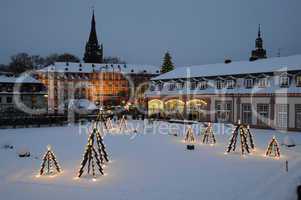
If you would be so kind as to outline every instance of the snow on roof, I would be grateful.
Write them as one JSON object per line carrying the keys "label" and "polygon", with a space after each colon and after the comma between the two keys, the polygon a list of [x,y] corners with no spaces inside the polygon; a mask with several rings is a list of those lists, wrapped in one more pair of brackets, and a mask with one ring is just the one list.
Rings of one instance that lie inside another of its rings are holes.
{"label": "snow on roof", "polygon": [[244,61],[232,62],[227,64],[223,63],[211,64],[197,66],[179,67],[167,73],[161,75],[152,79],[153,80],[175,79],[179,78],[196,77],[225,76],[226,75],[251,74],[258,73],[264,73],[282,71],[288,71],[301,70],[301,55],[293,55],[295,56],[282,57],[278,57],[253,61],[252,62],[248,61]]}
{"label": "snow on roof", "polygon": [[82,73],[103,72],[120,72],[128,74],[135,74],[139,73],[154,74],[160,74],[160,67],[155,66],[151,65],[142,65],[136,64],[138,65],[130,64],[104,64],[82,63],[78,63],[56,62],[54,64],[39,70],[36,71],[41,72],[65,72]]}
{"label": "snow on roof", "polygon": [[0,83],[41,83],[38,80],[28,75],[24,75],[17,77],[18,76],[14,76],[0,75]]}

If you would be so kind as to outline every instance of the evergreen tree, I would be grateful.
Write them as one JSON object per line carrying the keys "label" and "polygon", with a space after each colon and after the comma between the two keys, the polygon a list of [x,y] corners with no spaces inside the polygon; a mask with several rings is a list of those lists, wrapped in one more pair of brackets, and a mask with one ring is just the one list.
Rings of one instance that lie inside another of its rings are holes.
{"label": "evergreen tree", "polygon": [[162,63],[161,69],[161,73],[165,73],[170,71],[174,69],[174,66],[172,62],[172,58],[169,53],[170,52],[166,52],[164,56],[163,65]]}

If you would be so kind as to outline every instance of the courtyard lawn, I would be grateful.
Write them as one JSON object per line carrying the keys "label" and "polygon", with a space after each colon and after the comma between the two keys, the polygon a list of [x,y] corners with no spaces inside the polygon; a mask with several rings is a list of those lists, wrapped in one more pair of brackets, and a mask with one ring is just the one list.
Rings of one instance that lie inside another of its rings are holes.
{"label": "courtyard lawn", "polygon": [[[75,179],[81,162],[88,136],[83,128],[75,125],[63,127],[52,127],[17,129],[0,129],[0,145],[9,144],[13,145],[14,149],[0,149],[0,200],[39,199],[47,200],[60,199],[75,199],[136,200],[146,199],[150,200],[159,199],[181,200],[188,199],[232,200],[237,199],[251,200],[256,199],[273,200],[296,199],[296,186],[301,183],[301,133],[293,132],[284,132],[268,130],[251,129],[256,147],[256,151],[249,155],[242,157],[239,152],[235,153],[224,154],[233,127],[215,123],[214,128],[217,144],[213,146],[201,144],[199,135],[193,151],[188,151],[183,141],[183,136],[172,136],[171,133],[183,133],[183,125],[171,125],[181,127],[177,130],[167,131],[168,122],[155,122],[156,129],[148,126],[146,131],[142,131],[143,121],[128,121],[140,126],[136,134],[132,131],[126,131],[127,134],[107,134],[104,138],[107,150],[112,161],[104,168],[105,176],[99,177],[94,183],[91,178],[84,177],[79,179]],[[64,173],[52,177],[36,177],[40,167],[42,157],[48,144],[50,144]],[[291,148],[281,147],[281,159],[263,157],[269,140],[275,135],[281,145],[284,137],[289,134],[298,146]],[[19,158],[16,153],[22,149],[28,149],[32,154],[30,158]],[[289,172],[285,171],[285,160],[289,161]]]}

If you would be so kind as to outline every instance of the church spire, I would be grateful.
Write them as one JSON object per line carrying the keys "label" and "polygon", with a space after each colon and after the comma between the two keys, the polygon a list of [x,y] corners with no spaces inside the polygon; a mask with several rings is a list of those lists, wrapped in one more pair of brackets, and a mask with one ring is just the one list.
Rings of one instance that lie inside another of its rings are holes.
{"label": "church spire", "polygon": [[85,52],[83,60],[87,63],[102,63],[103,61],[103,52],[102,45],[100,46],[98,42],[96,28],[96,22],[95,17],[94,10],[93,8],[92,15],[91,24],[91,28],[89,38],[87,43],[86,44]]}
{"label": "church spire", "polygon": [[258,30],[258,38],[261,38],[261,25],[259,23]]}
{"label": "church spire", "polygon": [[266,50],[263,47],[263,40],[261,36],[261,26],[259,23],[258,30],[258,36],[255,42],[255,50],[253,50],[251,54],[250,61],[253,61],[259,59],[267,58],[266,54]]}

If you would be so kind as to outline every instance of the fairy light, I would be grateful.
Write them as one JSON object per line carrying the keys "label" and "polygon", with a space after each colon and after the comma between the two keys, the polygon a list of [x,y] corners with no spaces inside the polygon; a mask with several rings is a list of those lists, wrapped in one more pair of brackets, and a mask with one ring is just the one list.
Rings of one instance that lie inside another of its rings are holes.
{"label": "fairy light", "polygon": [[280,157],[280,150],[279,146],[278,141],[277,141],[275,136],[273,136],[273,137],[270,141],[267,148],[265,155],[266,157],[270,156],[268,157],[273,157],[277,159],[281,158]]}
{"label": "fairy light", "polygon": [[[238,124],[234,130],[233,129],[232,135],[230,139],[229,144],[226,151],[228,154],[230,151],[234,151],[236,150],[238,138],[240,138],[240,144],[241,154],[243,155],[246,153],[244,152],[250,153],[250,149],[255,149],[255,146],[253,141],[253,137],[250,130],[249,126],[245,127],[244,125],[240,124],[240,120],[238,120]],[[250,142],[250,146],[249,144]]]}
{"label": "fairy light", "polygon": [[205,144],[210,144],[210,146],[213,146],[216,142],[215,136],[213,132],[212,124],[210,123],[208,123],[208,127],[205,130],[203,136],[202,143]]}
{"label": "fairy light", "polygon": [[39,175],[53,175],[55,172],[60,173],[61,173],[61,169],[56,159],[56,157],[53,151],[52,150],[50,145],[47,145],[47,151],[44,155],[43,158],[43,162],[42,162]]}
{"label": "fairy light", "polygon": [[119,132],[123,131],[127,131],[127,126],[128,128],[127,123],[127,122],[124,115],[123,115],[120,121],[119,122]]}
{"label": "fairy light", "polygon": [[186,134],[184,140],[186,143],[195,143],[196,140],[195,137],[193,130],[190,126],[186,132]]}
{"label": "fairy light", "polygon": [[[86,144],[85,152],[83,155],[83,157],[80,168],[78,172],[78,176],[76,177],[80,178],[84,172],[85,171],[85,167],[87,167],[87,173],[90,174],[90,170],[92,170],[92,174],[93,178],[92,180],[94,180],[96,176],[96,172],[98,171],[101,175],[104,175],[103,171],[104,165],[104,163],[109,161],[105,146],[103,142],[103,140],[99,130],[95,127],[92,131],[89,136],[87,146]],[[97,170],[94,168],[97,167]]]}

